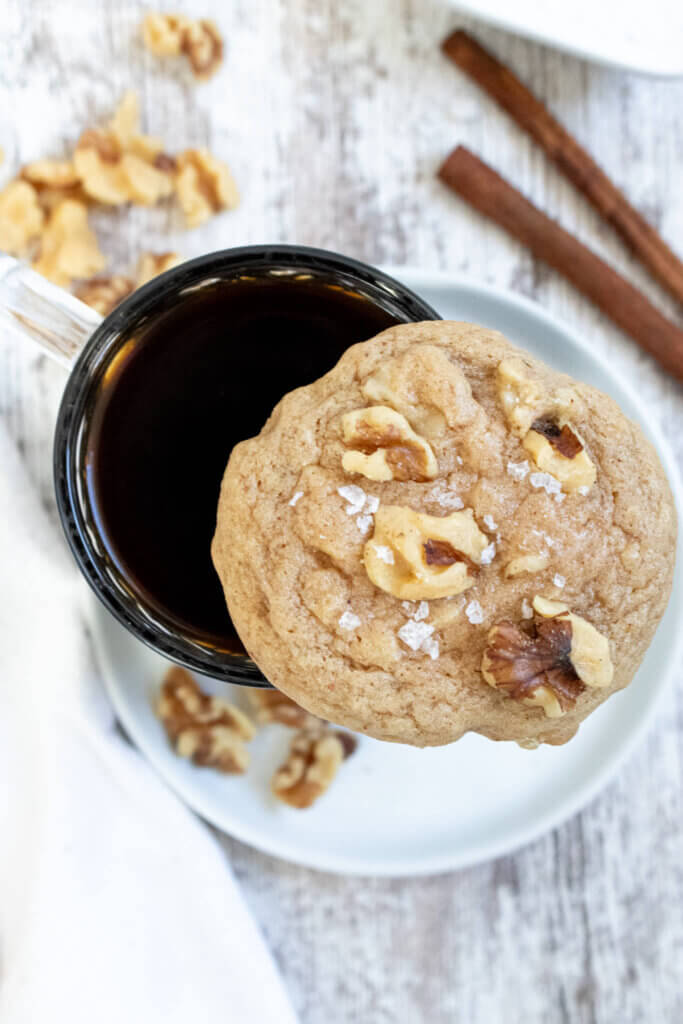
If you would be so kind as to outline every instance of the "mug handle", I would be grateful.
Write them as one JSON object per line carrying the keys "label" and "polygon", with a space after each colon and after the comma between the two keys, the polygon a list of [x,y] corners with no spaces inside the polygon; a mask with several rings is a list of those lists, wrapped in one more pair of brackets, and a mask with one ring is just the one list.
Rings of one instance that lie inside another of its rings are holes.
{"label": "mug handle", "polygon": [[85,343],[103,319],[97,312],[20,261],[0,252],[0,328],[23,340],[29,339],[39,345],[46,353],[69,369]]}

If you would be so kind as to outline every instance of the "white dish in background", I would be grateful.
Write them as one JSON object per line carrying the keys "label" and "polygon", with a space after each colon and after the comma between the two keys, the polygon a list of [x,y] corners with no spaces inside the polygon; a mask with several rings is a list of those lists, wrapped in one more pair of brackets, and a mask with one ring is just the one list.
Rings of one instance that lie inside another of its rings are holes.
{"label": "white dish in background", "polygon": [[[252,765],[246,777],[227,777],[184,761],[172,752],[151,707],[167,663],[132,637],[92,598],[95,643],[109,694],[125,730],[167,782],[200,815],[228,833],[264,851],[307,866],[348,874],[395,876],[427,874],[461,867],[505,854],[545,833],[582,808],[610,779],[646,731],[658,699],[678,665],[683,651],[683,631],[677,629],[683,615],[683,579],[678,565],[671,602],[638,675],[627,690],[612,697],[582,725],[577,736],[564,747],[525,751],[510,743],[495,743],[473,734],[448,747],[419,750],[361,738],[356,754],[344,765],[330,790],[310,811],[294,811],[276,802],[269,794],[269,779],[286,751],[289,733],[278,725],[262,730],[252,744]],[[681,487],[673,455],[638,400],[609,365],[540,308],[523,298],[443,274],[403,268],[386,268],[420,294],[446,318],[470,320],[500,329],[510,338],[549,363],[610,393],[629,416],[640,422],[658,450],[674,490],[680,515]],[[242,689],[204,679],[206,689],[243,701]]]}
{"label": "white dish in background", "polygon": [[554,0],[545,3],[533,0],[451,0],[454,7],[499,27],[536,40],[586,59],[656,75],[683,75],[683,2],[679,0],[651,0],[646,5],[640,0],[574,0],[570,3],[561,3]]}

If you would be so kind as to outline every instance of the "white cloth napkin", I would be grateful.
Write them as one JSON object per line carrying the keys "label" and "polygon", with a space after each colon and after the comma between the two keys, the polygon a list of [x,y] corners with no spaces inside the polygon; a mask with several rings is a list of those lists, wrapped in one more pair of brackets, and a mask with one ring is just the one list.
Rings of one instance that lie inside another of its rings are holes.
{"label": "white cloth napkin", "polygon": [[294,1015],[274,964],[237,887],[224,855],[205,827],[175,797],[115,730],[113,715],[97,677],[80,612],[81,585],[63,540],[49,521],[25,475],[17,453],[0,426],[0,1019],[3,1024],[156,1024],[186,1024],[190,1021],[244,1024],[294,1024]]}

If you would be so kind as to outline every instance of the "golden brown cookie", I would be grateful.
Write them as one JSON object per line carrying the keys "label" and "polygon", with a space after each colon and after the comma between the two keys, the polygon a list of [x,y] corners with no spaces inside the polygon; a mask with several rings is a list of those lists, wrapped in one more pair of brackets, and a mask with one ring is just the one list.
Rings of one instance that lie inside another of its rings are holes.
{"label": "golden brown cookie", "polygon": [[548,368],[492,331],[466,323],[430,322],[397,326],[347,351],[334,369],[318,381],[284,396],[259,435],[234,448],[222,484],[212,553],[233,621],[250,655],[273,683],[314,715],[379,738],[422,746],[452,742],[468,731],[529,745],[566,742],[591,710],[631,681],[667,604],[672,578],[677,523],[670,488],[653,447],[608,396]]}

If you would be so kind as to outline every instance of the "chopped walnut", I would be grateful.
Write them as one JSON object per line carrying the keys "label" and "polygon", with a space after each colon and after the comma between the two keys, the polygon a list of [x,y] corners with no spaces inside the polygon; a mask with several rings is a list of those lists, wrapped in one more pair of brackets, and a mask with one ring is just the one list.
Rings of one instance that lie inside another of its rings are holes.
{"label": "chopped walnut", "polygon": [[101,277],[94,277],[79,284],[74,293],[78,298],[103,316],[107,316],[116,306],[134,290],[134,282],[129,278],[122,275],[110,275]]}
{"label": "chopped walnut", "polygon": [[[470,509],[454,512],[447,516],[439,517],[422,514],[401,506],[380,506],[375,516],[374,536],[365,545],[363,558],[366,571],[370,579],[376,586],[398,598],[409,600],[431,599],[460,593],[474,584],[474,577],[488,544],[488,538],[479,530]],[[386,558],[385,548],[393,553],[393,561]]]}
{"label": "chopped walnut", "polygon": [[30,163],[23,167],[21,174],[22,178],[28,181],[37,188],[46,187],[57,189],[67,189],[78,185],[79,177],[71,160],[41,159]]}
{"label": "chopped walnut", "polygon": [[319,722],[317,718],[306,711],[279,690],[275,689],[248,688],[248,698],[254,710],[257,723],[262,725],[276,723],[299,729],[310,727]]}
{"label": "chopped walnut", "polygon": [[239,193],[227,165],[213,157],[206,148],[185,150],[177,159],[178,169],[175,183],[176,193],[188,227],[197,227],[206,221],[215,213],[223,209],[236,207],[239,202]]}
{"label": "chopped walnut", "polygon": [[512,432],[522,438],[530,428],[532,423],[537,417],[537,409],[542,397],[539,383],[530,376],[528,369],[522,360],[516,357],[508,357],[499,363],[496,374],[497,390],[504,413]]}
{"label": "chopped walnut", "polygon": [[547,568],[549,561],[549,555],[547,550],[539,553],[520,555],[513,558],[506,564],[504,572],[506,577],[509,578],[526,573],[534,573],[543,571]]}
{"label": "chopped walnut", "polygon": [[356,742],[353,736],[324,727],[314,731],[303,730],[296,734],[291,743],[288,758],[273,776],[272,791],[277,798],[292,807],[302,809],[310,807],[330,786],[343,760],[353,752]]}
{"label": "chopped walnut", "polygon": [[182,51],[182,38],[183,32],[190,19],[185,16],[159,13],[148,13],[143,20],[142,27],[143,41],[146,48],[156,56],[179,56]]}
{"label": "chopped walnut", "polygon": [[207,19],[194,20],[181,15],[169,15],[157,13],[150,13],[145,18],[143,24],[143,38],[146,49],[158,56],[178,56],[182,54],[187,56],[196,79],[206,79],[212,76],[221,65],[223,56],[223,40],[215,23]]}
{"label": "chopped walnut", "polygon": [[566,605],[536,596],[533,601],[534,621],[526,630],[509,621],[500,622],[489,631],[481,666],[482,676],[489,685],[528,705],[540,706],[548,718],[559,717],[572,707],[585,687],[600,688],[610,685],[613,675],[608,640],[584,619],[570,612]]}
{"label": "chopped walnut", "polygon": [[522,440],[522,444],[531,455],[539,469],[550,474],[559,481],[567,492],[579,491],[584,495],[596,480],[596,469],[575,429],[566,422],[549,417],[533,420],[531,427]]}
{"label": "chopped walnut", "polygon": [[64,200],[51,213],[42,235],[39,256],[32,266],[37,271],[60,286],[68,286],[73,279],[87,278],[103,269],[105,261],[99,249],[96,237],[88,224],[88,211],[85,205],[73,200]]}
{"label": "chopped walnut", "polygon": [[349,450],[342,457],[342,468],[349,473],[358,473],[372,480],[385,482],[391,480],[424,482],[435,478],[438,473],[438,465],[431,446],[413,430],[408,421],[402,414],[386,406],[374,406],[345,414],[342,418],[343,439]]}
{"label": "chopped walnut", "polygon": [[0,249],[16,256],[24,256],[31,245],[39,235],[44,225],[44,213],[39,203],[37,190],[29,182],[17,180],[9,183],[0,193]]}
{"label": "chopped walnut", "polygon": [[159,253],[146,252],[142,254],[138,265],[136,287],[140,287],[162,273],[181,263],[181,258],[178,253],[170,251],[169,252]]}
{"label": "chopped walnut", "polygon": [[247,768],[249,756],[245,743],[254,736],[254,728],[247,716],[226,700],[205,694],[190,673],[179,667],[172,667],[168,671],[162,685],[157,705],[157,713],[177,753],[197,764],[212,767],[225,773],[243,773]]}
{"label": "chopped walnut", "polygon": [[94,199],[108,205],[118,205],[128,202],[151,205],[172,194],[174,187],[175,162],[164,154],[161,143],[140,133],[138,101],[134,93],[129,92],[124,97],[110,124],[104,129],[87,131],[80,137],[73,159],[73,166],[86,193]]}
{"label": "chopped walnut", "polygon": [[223,40],[217,27],[213,21],[206,19],[201,19],[190,23],[184,37],[182,48],[183,53],[187,55],[195,77],[199,79],[208,79],[220,68],[223,58]]}
{"label": "chopped walnut", "polygon": [[73,292],[79,299],[96,310],[103,316],[107,315],[136,289],[166,270],[180,262],[178,254],[171,252],[157,254],[149,252],[142,255],[139,262],[136,280],[123,275],[111,275],[94,277],[80,283]]}

